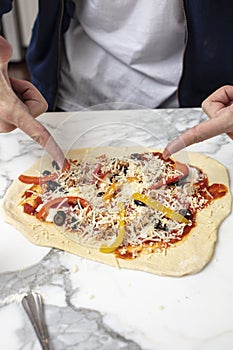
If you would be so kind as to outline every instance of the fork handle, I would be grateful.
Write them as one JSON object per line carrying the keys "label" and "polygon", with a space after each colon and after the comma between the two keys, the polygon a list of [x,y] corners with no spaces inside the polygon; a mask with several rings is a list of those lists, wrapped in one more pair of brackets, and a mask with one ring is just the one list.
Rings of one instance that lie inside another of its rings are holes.
{"label": "fork handle", "polygon": [[23,297],[22,302],[23,307],[27,314],[35,331],[39,341],[43,350],[52,350],[49,340],[49,336],[45,321],[44,314],[44,307],[42,298],[40,294],[38,293],[32,292],[34,293],[30,293]]}

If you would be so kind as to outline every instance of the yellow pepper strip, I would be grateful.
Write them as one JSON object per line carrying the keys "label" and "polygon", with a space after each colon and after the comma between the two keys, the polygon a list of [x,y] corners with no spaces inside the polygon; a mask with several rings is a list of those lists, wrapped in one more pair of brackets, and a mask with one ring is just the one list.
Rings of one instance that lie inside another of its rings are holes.
{"label": "yellow pepper strip", "polygon": [[131,182],[129,183],[136,181],[138,181],[138,179],[135,175],[134,177],[128,177],[126,178],[127,182]]}
{"label": "yellow pepper strip", "polygon": [[125,212],[124,207],[122,203],[119,203],[118,208],[119,206],[119,217],[118,230],[118,234],[115,240],[112,244],[108,246],[104,244],[100,246],[100,252],[105,253],[111,253],[115,251],[122,243],[124,238],[125,230]]}
{"label": "yellow pepper strip", "polygon": [[165,214],[166,217],[174,220],[180,223],[183,223],[188,224],[189,222],[189,220],[185,218],[185,217],[171,209],[165,206],[156,200],[148,196],[139,193],[135,193],[132,195],[132,199],[140,201],[147,205],[147,206],[159,211]]}
{"label": "yellow pepper strip", "polygon": [[102,197],[103,200],[106,201],[112,199],[112,198],[116,192],[118,184],[116,182],[112,184],[107,188],[107,189],[103,196]]}
{"label": "yellow pepper strip", "polygon": [[[117,182],[112,183],[109,187],[108,187],[106,191],[102,197],[102,198],[105,202],[112,199],[113,197],[116,193],[117,189],[122,185]],[[131,182],[138,181],[137,177],[129,177],[128,176],[127,181],[131,183]]]}

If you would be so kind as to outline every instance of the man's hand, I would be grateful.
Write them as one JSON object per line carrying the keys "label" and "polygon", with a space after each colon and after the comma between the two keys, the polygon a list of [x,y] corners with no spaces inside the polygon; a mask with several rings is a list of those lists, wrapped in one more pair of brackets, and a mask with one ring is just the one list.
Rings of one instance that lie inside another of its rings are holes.
{"label": "man's hand", "polygon": [[[35,118],[47,110],[47,103],[43,97],[35,87],[28,81],[9,78],[9,84],[0,72],[0,128],[0,132],[6,133],[11,131],[18,127],[26,125],[26,120],[31,117]],[[32,123],[27,123],[30,125]]]}
{"label": "man's hand", "polygon": [[210,120],[205,121],[184,132],[183,134],[168,144],[163,153],[164,158],[168,158],[172,154],[192,144],[197,143],[210,138],[218,135],[222,133],[227,133],[230,138],[233,139],[233,86],[226,85],[222,87],[217,90],[206,99],[202,104],[203,111],[209,116]]}
{"label": "man's hand", "polygon": [[12,49],[9,43],[4,38],[0,36],[0,132],[5,133],[13,130],[18,127],[47,150],[62,168],[64,161],[64,156],[62,151],[56,143],[46,128],[35,119],[39,115],[47,110],[47,103],[38,90],[28,81],[14,79],[8,77],[7,66],[12,54]]}

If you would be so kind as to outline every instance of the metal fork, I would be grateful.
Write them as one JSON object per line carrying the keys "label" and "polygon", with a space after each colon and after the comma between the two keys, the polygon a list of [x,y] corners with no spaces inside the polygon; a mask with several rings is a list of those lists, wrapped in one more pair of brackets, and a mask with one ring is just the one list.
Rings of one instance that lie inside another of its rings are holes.
{"label": "metal fork", "polygon": [[22,300],[22,304],[28,316],[35,331],[39,341],[43,350],[53,350],[49,341],[49,336],[47,328],[45,321],[44,312],[44,306],[43,302],[42,297],[39,293],[35,292],[31,292],[24,296]]}

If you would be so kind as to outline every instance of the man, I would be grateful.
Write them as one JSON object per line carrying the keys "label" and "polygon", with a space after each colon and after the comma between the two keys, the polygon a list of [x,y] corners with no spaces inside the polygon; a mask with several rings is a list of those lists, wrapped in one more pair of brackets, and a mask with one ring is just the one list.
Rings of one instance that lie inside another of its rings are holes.
{"label": "man", "polygon": [[[135,82],[135,91],[138,83],[141,87],[141,96],[148,94],[148,98],[140,99],[138,103],[150,108],[169,106],[168,100],[176,95],[177,100],[171,106],[178,102],[179,107],[200,107],[203,100],[215,90],[221,86],[228,84],[233,85],[233,73],[232,69],[233,55],[233,42],[230,36],[233,31],[233,0],[130,0],[126,1],[120,0],[111,1],[105,0],[55,0],[51,1],[39,0],[39,12],[32,35],[32,39],[28,50],[27,57],[33,83],[46,99],[50,110],[54,110],[57,106],[57,98],[61,93],[65,98],[72,88],[65,95],[67,84],[64,80],[66,76],[69,83],[72,72],[68,70],[76,66],[77,72],[82,75],[77,77],[80,93],[93,87],[97,97],[91,101],[81,101],[81,107],[89,107],[93,104],[105,103],[105,99],[111,102],[126,102],[128,95],[125,89],[123,96],[119,91],[124,87],[121,81],[128,73]],[[10,10],[13,0],[1,0],[0,11],[0,17],[6,12]],[[103,62],[95,60],[97,55],[101,56],[109,65],[113,64],[114,73],[110,68],[105,71]],[[69,59],[75,58],[70,51],[74,47],[78,61],[69,67]],[[83,74],[81,67],[94,71],[94,64],[97,68],[97,72],[93,75]],[[162,94],[162,90],[167,91],[160,100],[156,101],[157,94]],[[149,68],[156,62],[160,63],[155,66],[156,72]],[[93,81],[85,86],[85,77]],[[99,88],[97,92],[93,83],[97,81]],[[174,70],[177,75],[171,79]],[[130,99],[129,103],[134,103],[134,99]],[[173,59],[168,58],[170,52]],[[128,69],[121,73],[127,65]],[[114,92],[108,96],[109,90]],[[110,44],[113,39],[115,46]],[[135,100],[138,101],[139,92]],[[104,55],[104,51],[110,55]],[[63,84],[60,91],[59,86]],[[137,73],[141,74],[138,78]]]}

